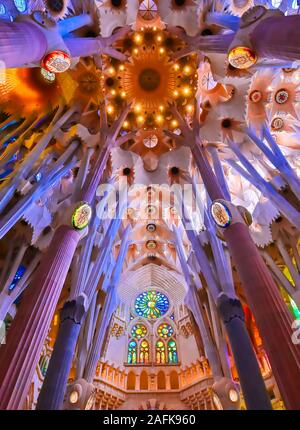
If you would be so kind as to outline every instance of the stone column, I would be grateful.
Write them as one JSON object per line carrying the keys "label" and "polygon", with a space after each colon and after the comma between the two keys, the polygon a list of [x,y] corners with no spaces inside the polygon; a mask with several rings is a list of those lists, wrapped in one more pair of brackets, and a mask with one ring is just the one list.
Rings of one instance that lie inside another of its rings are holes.
{"label": "stone column", "polygon": [[[223,234],[234,262],[250,307],[253,313],[259,330],[284,402],[287,409],[300,409],[300,345],[294,345],[292,341],[292,317],[268,269],[250,235],[248,226],[243,222],[235,222],[224,230]],[[194,143],[193,153],[198,168],[211,200],[224,199],[224,195],[210,166],[198,142]]]}
{"label": "stone column", "polygon": [[267,353],[278,386],[287,409],[300,409],[300,345],[293,344],[292,339],[293,330],[292,325],[293,319],[273,279],[255,245],[250,235],[248,227],[242,223],[235,223],[224,232],[224,236],[228,244],[229,249],[238,271],[239,276],[243,286],[249,306],[254,315],[259,331],[262,337],[264,347]]}
{"label": "stone column", "polygon": [[300,61],[300,47],[299,43],[300,37],[300,15],[292,15],[288,16],[281,16],[268,18],[259,23],[250,36],[251,45],[260,58],[273,58],[292,61],[292,62],[296,60]]}
{"label": "stone column", "polygon": [[260,370],[250,338],[245,325],[243,309],[239,300],[229,298],[226,294],[221,294],[218,300],[218,310],[228,335],[231,347],[238,373],[247,408],[250,410],[271,410],[272,408]]}
{"label": "stone column", "polygon": [[81,235],[71,227],[64,225],[56,230],[48,250],[43,257],[30,286],[25,290],[20,307],[8,333],[7,343],[0,348],[0,409],[21,409],[24,403],[47,333],[72,260],[73,256]]}
{"label": "stone column", "polygon": [[4,63],[1,67],[9,68],[20,67],[27,63],[31,63],[40,62],[47,50],[47,39],[41,30],[39,30],[37,26],[26,22],[17,22],[11,23],[3,21],[0,21],[0,38],[1,42],[0,49],[0,61]]}
{"label": "stone column", "polygon": [[82,322],[85,315],[84,297],[80,296],[75,300],[66,302],[61,312],[61,320],[57,338],[55,343],[55,347],[52,354],[44,382],[41,389],[36,408],[38,410],[58,410],[62,408],[65,393],[64,390],[66,386],[72,364],[73,356]]}

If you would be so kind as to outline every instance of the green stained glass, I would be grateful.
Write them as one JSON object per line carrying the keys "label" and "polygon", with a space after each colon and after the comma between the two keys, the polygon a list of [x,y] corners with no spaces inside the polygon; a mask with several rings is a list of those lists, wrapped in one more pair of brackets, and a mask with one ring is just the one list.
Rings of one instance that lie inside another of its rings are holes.
{"label": "green stained glass", "polygon": [[147,364],[149,361],[149,345],[147,341],[145,340],[143,340],[140,345],[140,353],[139,362],[145,364]]}
{"label": "green stained glass", "polygon": [[172,337],[173,333],[174,333],[172,327],[169,325],[165,323],[163,324],[161,324],[158,328],[158,336],[159,336],[165,339]]}
{"label": "green stained glass", "polygon": [[135,307],[136,313],[140,316],[150,319],[156,319],[164,315],[168,311],[169,307],[169,301],[167,297],[163,294],[159,292],[155,291],[150,291],[142,293],[138,296],[135,302]]}
{"label": "green stained glass", "polygon": [[177,348],[176,343],[174,340],[170,340],[168,343],[168,363],[173,364],[177,364],[178,362]]}
{"label": "green stained glass", "polygon": [[131,335],[133,338],[140,339],[146,336],[147,334],[147,329],[144,325],[140,324],[134,325],[131,331]]}
{"label": "green stained glass", "polygon": [[137,342],[133,340],[132,339],[129,343],[128,348],[128,364],[136,364],[137,362]]}

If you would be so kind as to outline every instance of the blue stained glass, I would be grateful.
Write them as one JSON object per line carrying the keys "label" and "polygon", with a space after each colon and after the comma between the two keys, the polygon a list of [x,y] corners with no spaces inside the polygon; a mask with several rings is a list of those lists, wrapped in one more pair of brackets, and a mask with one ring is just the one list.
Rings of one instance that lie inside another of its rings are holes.
{"label": "blue stained glass", "polygon": [[18,11],[22,13],[26,11],[27,9],[27,4],[26,0],[14,0],[15,7],[16,7]]}
{"label": "blue stained glass", "polygon": [[169,299],[163,294],[159,292],[155,291],[149,291],[143,293],[138,296],[135,302],[135,310],[138,315],[150,319],[155,319],[159,318],[164,315],[168,311],[169,307]]}
{"label": "blue stained glass", "polygon": [[10,286],[9,287],[9,291],[11,291],[15,288],[17,284],[24,274],[26,270],[26,268],[24,266],[20,265],[16,273]]}
{"label": "blue stained glass", "polygon": [[6,11],[5,7],[1,2],[0,7],[0,15],[5,15]]}
{"label": "blue stained glass", "polygon": [[137,342],[133,340],[132,339],[129,343],[128,348],[128,364],[136,364],[137,362]]}

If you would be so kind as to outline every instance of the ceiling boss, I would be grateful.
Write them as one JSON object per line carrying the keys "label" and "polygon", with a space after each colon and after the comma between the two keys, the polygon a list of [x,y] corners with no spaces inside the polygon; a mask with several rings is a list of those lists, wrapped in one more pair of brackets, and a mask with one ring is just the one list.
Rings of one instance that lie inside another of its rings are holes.
{"label": "ceiling boss", "polygon": [[173,60],[175,53],[184,47],[184,42],[178,37],[173,35],[166,30],[162,30],[155,27],[142,28],[138,31],[133,31],[117,42],[116,48],[128,56],[128,61],[123,62],[107,57],[104,64],[104,90],[108,101],[107,106],[107,112],[110,120],[117,118],[125,102],[132,103],[132,108],[123,124],[123,130],[137,129],[154,130],[161,128],[175,130],[178,125],[176,120],[169,108],[169,104],[175,104],[183,116],[189,119],[194,112],[194,101],[197,88],[197,54],[192,54],[177,60]]}

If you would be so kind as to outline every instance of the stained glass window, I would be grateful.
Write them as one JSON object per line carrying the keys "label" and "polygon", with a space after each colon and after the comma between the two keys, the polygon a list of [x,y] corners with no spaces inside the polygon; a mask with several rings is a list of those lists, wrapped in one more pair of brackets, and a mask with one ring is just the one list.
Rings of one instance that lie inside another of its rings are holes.
{"label": "stained glass window", "polygon": [[139,362],[143,364],[147,364],[149,361],[149,343],[145,340],[143,340],[140,345],[140,349]]}
{"label": "stained glass window", "polygon": [[133,340],[132,339],[129,343],[128,348],[128,364],[136,364],[137,362],[137,342]]}
{"label": "stained glass window", "polygon": [[9,287],[9,291],[12,291],[16,286],[18,282],[19,282],[26,270],[26,268],[24,266],[20,265],[12,281],[12,282]]}
{"label": "stained glass window", "polygon": [[1,3],[0,4],[0,15],[4,15],[6,12],[5,6]]}
{"label": "stained glass window", "polygon": [[166,362],[166,356],[165,345],[163,341],[162,340],[158,340],[156,344],[156,363],[159,364],[165,364]]}
{"label": "stained glass window", "polygon": [[18,11],[22,13],[26,11],[27,7],[27,3],[26,0],[14,0],[14,3]]}
{"label": "stained glass window", "polygon": [[150,319],[156,319],[164,315],[168,311],[169,307],[169,301],[167,297],[163,294],[159,292],[155,291],[150,291],[142,293],[138,296],[135,302],[135,307],[136,313],[140,316]]}
{"label": "stained glass window", "polygon": [[144,325],[140,324],[138,324],[134,326],[131,331],[131,335],[133,338],[140,339],[146,336],[147,334],[147,329]]}
{"label": "stained glass window", "polygon": [[165,323],[163,324],[161,324],[158,328],[158,336],[159,336],[165,339],[172,337],[173,333],[174,333],[172,327],[169,325]]}
{"label": "stained glass window", "polygon": [[178,362],[177,348],[176,343],[174,340],[170,340],[168,343],[168,363],[173,364],[177,364]]}

